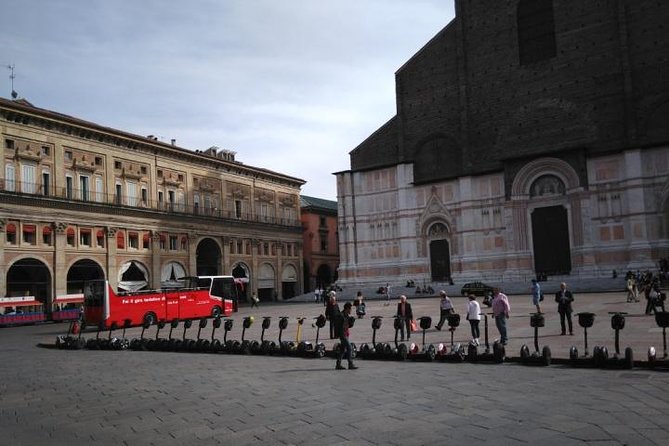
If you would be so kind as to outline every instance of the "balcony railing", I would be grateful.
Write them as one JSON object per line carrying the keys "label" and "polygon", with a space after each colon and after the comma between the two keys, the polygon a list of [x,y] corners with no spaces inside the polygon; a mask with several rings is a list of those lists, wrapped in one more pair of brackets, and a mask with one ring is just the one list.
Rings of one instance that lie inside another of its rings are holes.
{"label": "balcony railing", "polygon": [[251,213],[238,212],[233,209],[223,209],[216,207],[206,207],[186,203],[158,201],[123,195],[100,193],[86,190],[63,187],[59,188],[45,187],[40,184],[4,180],[0,180],[0,193],[43,198],[72,202],[97,204],[129,209],[153,211],[200,216],[204,217],[236,220],[294,227],[301,227],[301,222],[296,219],[282,218],[271,216],[258,215]]}

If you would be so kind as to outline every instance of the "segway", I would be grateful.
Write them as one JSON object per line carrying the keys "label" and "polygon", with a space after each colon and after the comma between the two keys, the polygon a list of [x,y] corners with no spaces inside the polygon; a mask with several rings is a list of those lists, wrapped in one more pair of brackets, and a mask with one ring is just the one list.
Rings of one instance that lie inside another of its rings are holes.
{"label": "segway", "polygon": [[499,363],[503,363],[505,359],[505,347],[498,341],[493,342],[492,351],[489,344],[488,325],[488,314],[480,313],[480,314],[484,319],[484,332],[485,346],[484,351],[480,352],[478,350],[478,346],[471,343],[468,345],[467,354],[467,361],[472,362]]}
{"label": "segway", "polygon": [[151,321],[147,321],[142,324],[142,330],[139,338],[135,338],[131,340],[130,345],[130,349],[136,351],[145,351],[146,349],[147,340],[144,336],[145,332],[151,325]]}
{"label": "segway", "polygon": [[288,324],[288,316],[282,316],[279,321],[279,331],[278,346],[280,354],[286,356],[294,354],[296,347],[294,343],[287,341],[283,341],[282,338],[283,331],[287,328]]}
{"label": "segway", "polygon": [[[156,351],[160,349],[164,340],[159,337],[160,331],[164,328],[166,324],[164,320],[160,320],[157,324],[157,330],[154,338],[148,340],[146,346],[147,350],[152,351]],[[111,324],[114,325],[114,323]]]}
{"label": "segway", "polygon": [[192,324],[192,319],[185,319],[183,325],[183,330],[182,339],[180,345],[179,351],[185,352],[190,351],[190,349],[194,347],[195,341],[191,339],[187,339],[186,336],[187,330],[191,328]]}
{"label": "segway", "polygon": [[223,344],[219,340],[215,338],[215,334],[216,330],[220,328],[222,321],[219,315],[213,319],[212,324],[212,332],[209,345],[209,352],[216,353],[220,352],[223,348]]}
{"label": "segway", "polygon": [[199,321],[198,327],[197,338],[195,346],[193,350],[195,352],[205,352],[209,350],[210,340],[205,338],[201,338],[201,330],[208,325],[208,319],[202,317]]}
{"label": "segway", "polygon": [[232,319],[225,319],[224,324],[224,329],[223,352],[228,353],[233,353],[238,350],[240,344],[239,341],[233,340],[228,340],[227,337],[229,333],[233,328],[234,320]]}
{"label": "segway", "polygon": [[648,362],[650,367],[653,368],[659,367],[664,368],[669,368],[669,357],[667,349],[666,329],[669,325],[669,312],[655,312],[655,320],[657,325],[662,328],[663,342],[663,357],[658,360],[655,347],[651,346],[648,352]]}
{"label": "segway", "polygon": [[177,319],[175,319],[170,322],[170,327],[169,336],[161,346],[161,350],[166,351],[178,351],[180,348],[181,340],[172,337],[173,330],[178,327],[180,321]]}
{"label": "segway", "polygon": [[[113,322],[110,327],[108,338],[105,344],[105,349],[116,350],[122,350],[128,347],[123,334],[122,338],[115,337],[117,336],[112,337],[112,332],[118,329],[118,324],[115,322]],[[124,327],[124,334],[125,332],[125,325]],[[126,322],[128,321],[126,318]]]}
{"label": "segway", "polygon": [[102,343],[103,345],[103,341],[104,340],[100,339],[100,334],[103,329],[105,324],[102,320],[98,325],[98,326],[95,338],[89,339],[87,340],[86,344],[86,348],[90,350],[96,350],[101,349]]}
{"label": "segway", "polygon": [[265,355],[269,355],[273,353],[276,349],[276,344],[272,341],[265,340],[264,337],[265,331],[270,328],[271,324],[271,317],[265,315],[262,322],[262,328],[260,342],[254,340],[251,345],[251,352],[254,354]]}
{"label": "segway", "polygon": [[593,326],[595,317],[595,313],[585,312],[577,314],[579,324],[584,330],[584,353],[581,357],[576,346],[572,346],[569,351],[570,364],[574,366],[591,367],[595,365],[594,363],[593,356],[589,356],[588,345],[587,329]]}
{"label": "segway", "polygon": [[[70,322],[66,336],[61,335],[57,336],[55,344],[56,348],[61,349],[78,350],[86,347],[86,340],[82,338],[82,334],[80,322],[78,320],[74,320]],[[75,338],[74,334],[78,334]]]}
{"label": "segway", "polygon": [[301,355],[308,358],[321,358],[325,356],[325,345],[319,341],[320,329],[325,326],[326,322],[326,317],[322,314],[315,318],[312,327],[316,327],[316,338],[314,343],[307,341],[298,344],[298,350],[300,349],[300,345],[302,345]]}
{"label": "segway", "polygon": [[121,338],[116,338],[116,337],[111,340],[111,348],[114,350],[125,350],[129,348],[129,340],[125,337],[126,329],[131,327],[132,320],[128,319],[124,319],[122,334]]}
{"label": "segway", "polygon": [[522,364],[529,365],[536,365],[549,366],[551,362],[551,351],[548,346],[544,346],[542,350],[539,352],[538,335],[538,329],[545,326],[545,319],[543,313],[532,313],[530,319],[530,324],[534,329],[534,340],[535,352],[530,353],[529,347],[525,344],[521,347],[520,354],[520,360]]}
{"label": "segway", "polygon": [[461,318],[459,314],[447,314],[447,322],[449,326],[450,336],[450,350],[442,343],[438,344],[436,355],[436,360],[451,362],[463,362],[467,355],[464,347],[460,343],[454,344],[454,333],[459,325]]}
{"label": "segway", "polygon": [[394,316],[394,327],[395,331],[394,344],[394,348],[392,349],[391,356],[393,358],[400,361],[405,361],[408,356],[408,350],[407,345],[403,343],[399,343],[398,338],[399,333],[405,323],[405,318],[400,316]]}
{"label": "segway", "polygon": [[376,343],[376,332],[382,325],[382,316],[373,316],[371,320],[371,324],[373,332],[371,344],[363,343],[360,348],[359,356],[364,359],[381,359],[390,356],[392,353],[392,347],[388,344]]}
{"label": "segway", "polygon": [[630,346],[625,349],[624,356],[620,354],[619,339],[619,334],[620,330],[624,329],[626,312],[608,312],[612,315],[611,320],[611,326],[615,332],[615,354],[611,357],[609,357],[608,349],[604,346],[600,347],[595,347],[593,350],[593,359],[595,366],[603,368],[619,368],[630,369],[634,367],[633,352]]}
{"label": "segway", "polygon": [[430,316],[424,316],[419,318],[419,324],[422,330],[422,348],[419,348],[417,344],[411,343],[409,348],[408,357],[413,360],[420,361],[434,361],[436,354],[436,349],[434,345],[425,346],[425,336],[426,330],[430,328],[432,320]]}
{"label": "segway", "polygon": [[245,334],[246,330],[250,328],[255,320],[254,316],[248,316],[243,318],[242,326],[243,326],[242,334],[240,342],[235,352],[235,353],[240,354],[246,355],[250,354],[251,348],[251,342],[245,339]]}

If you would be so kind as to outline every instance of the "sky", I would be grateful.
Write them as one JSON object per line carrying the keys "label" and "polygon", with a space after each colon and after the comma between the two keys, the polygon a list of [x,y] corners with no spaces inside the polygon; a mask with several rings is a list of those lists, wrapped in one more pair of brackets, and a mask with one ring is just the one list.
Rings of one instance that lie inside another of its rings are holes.
{"label": "sky", "polygon": [[0,0],[4,18],[0,31],[0,97],[11,98],[10,64],[15,67],[14,89],[35,106],[139,135],[154,135],[167,144],[174,137],[180,147],[193,150],[216,146],[236,152],[236,160],[251,166],[265,168],[305,180],[301,194],[336,201],[335,172],[350,169],[349,153],[395,114],[395,72],[453,19],[453,0],[22,0]]}

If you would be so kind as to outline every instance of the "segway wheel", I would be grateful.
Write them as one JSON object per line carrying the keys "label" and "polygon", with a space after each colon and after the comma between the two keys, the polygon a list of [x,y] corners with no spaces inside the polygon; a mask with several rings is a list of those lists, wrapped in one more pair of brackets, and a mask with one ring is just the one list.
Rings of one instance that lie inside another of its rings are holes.
{"label": "segway wheel", "polygon": [[407,359],[408,355],[408,350],[405,344],[401,343],[403,344],[399,344],[398,349],[398,358],[400,361],[404,361]]}
{"label": "segway wheel", "polygon": [[542,350],[542,354],[543,364],[545,366],[550,366],[551,362],[551,351],[549,347],[548,346],[544,346]]}
{"label": "segway wheel", "polygon": [[505,348],[501,343],[497,342],[496,341],[493,345],[493,356],[494,360],[498,363],[503,363],[505,359]]}
{"label": "segway wheel", "polygon": [[389,358],[392,354],[393,349],[391,345],[387,343],[383,345],[383,355],[385,358]]}
{"label": "segway wheel", "polygon": [[436,349],[434,345],[430,344],[427,349],[426,355],[426,359],[429,361],[433,361],[435,359],[436,355]]}
{"label": "segway wheel", "polygon": [[627,347],[625,350],[624,363],[625,368],[628,369],[632,369],[634,365],[633,352],[631,347]]}
{"label": "segway wheel", "polygon": [[572,346],[569,351],[569,357],[571,361],[576,361],[578,358],[578,350],[576,346]]}
{"label": "segway wheel", "polygon": [[323,358],[325,355],[325,345],[321,343],[319,343],[316,347],[315,353],[317,358]]}
{"label": "segway wheel", "polygon": [[476,346],[470,343],[468,346],[467,355],[467,360],[470,362],[476,362],[478,358],[478,350]]}
{"label": "segway wheel", "polygon": [[531,355],[530,352],[528,345],[523,344],[520,350],[520,357],[523,362],[529,359]]}

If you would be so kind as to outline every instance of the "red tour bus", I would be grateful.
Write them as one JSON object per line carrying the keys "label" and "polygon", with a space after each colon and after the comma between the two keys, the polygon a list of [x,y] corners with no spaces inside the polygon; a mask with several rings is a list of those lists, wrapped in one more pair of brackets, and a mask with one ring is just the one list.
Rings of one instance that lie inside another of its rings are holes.
{"label": "red tour bus", "polygon": [[110,328],[114,321],[120,328],[126,319],[130,320],[131,325],[153,324],[159,321],[168,322],[175,319],[191,319],[220,316],[229,316],[236,310],[237,298],[237,290],[232,276],[201,276],[181,278],[185,285],[180,288],[119,293],[115,293],[106,280],[87,281],[84,287],[84,320],[86,324],[99,326],[101,322],[105,328]]}

